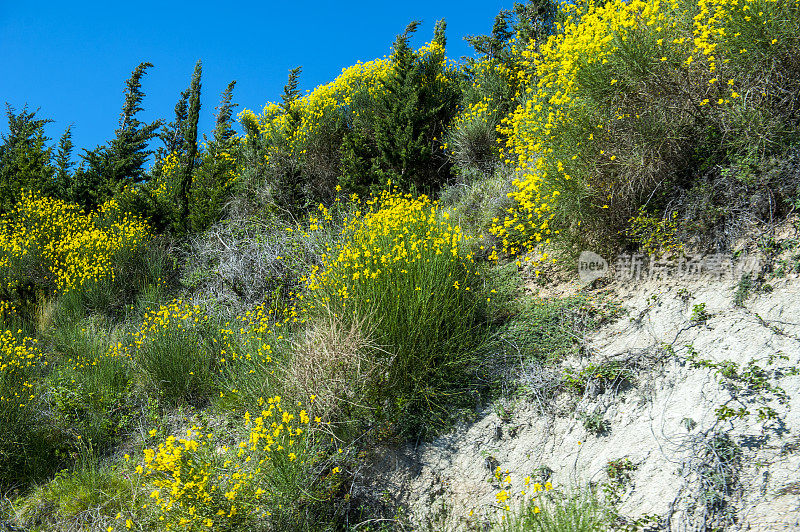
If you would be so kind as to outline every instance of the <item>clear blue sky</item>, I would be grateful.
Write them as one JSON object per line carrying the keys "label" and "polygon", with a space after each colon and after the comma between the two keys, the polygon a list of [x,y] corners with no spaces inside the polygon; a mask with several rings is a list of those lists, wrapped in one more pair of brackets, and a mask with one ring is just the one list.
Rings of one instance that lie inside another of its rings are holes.
{"label": "clear blue sky", "polygon": [[448,56],[455,59],[472,52],[463,40],[464,35],[489,33],[498,10],[511,7],[514,0],[464,1],[347,2],[295,1],[241,3],[235,2],[173,2],[169,0],[130,2],[0,1],[0,103],[3,107],[0,133],[6,133],[5,101],[18,110],[27,103],[30,109],[40,108],[38,116],[54,120],[46,132],[56,140],[71,122],[76,154],[112,139],[123,100],[124,83],[138,63],[148,61],[154,64],[143,81],[145,120],[170,119],[180,92],[187,87],[196,59],[203,60],[201,132],[209,133],[220,94],[230,80],[237,80],[234,98],[240,107],[259,111],[266,102],[278,99],[290,68],[302,65],[301,89],[306,90],[334,79],[345,66],[387,55],[394,39],[412,19],[424,21],[413,43],[418,46],[432,38],[434,22],[444,17],[448,24]]}

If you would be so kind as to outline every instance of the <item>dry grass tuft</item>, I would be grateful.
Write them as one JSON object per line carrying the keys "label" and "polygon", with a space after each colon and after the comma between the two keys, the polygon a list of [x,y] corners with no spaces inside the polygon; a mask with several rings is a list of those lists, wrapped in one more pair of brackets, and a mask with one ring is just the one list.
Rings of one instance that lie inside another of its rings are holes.
{"label": "dry grass tuft", "polygon": [[366,318],[346,324],[331,316],[319,320],[311,327],[297,345],[287,375],[287,389],[294,390],[302,398],[314,397],[315,412],[327,422],[334,423],[346,419],[359,418],[358,413],[370,408],[368,398],[380,384],[380,380],[390,367],[394,357],[370,341],[370,331],[366,330],[369,322]]}

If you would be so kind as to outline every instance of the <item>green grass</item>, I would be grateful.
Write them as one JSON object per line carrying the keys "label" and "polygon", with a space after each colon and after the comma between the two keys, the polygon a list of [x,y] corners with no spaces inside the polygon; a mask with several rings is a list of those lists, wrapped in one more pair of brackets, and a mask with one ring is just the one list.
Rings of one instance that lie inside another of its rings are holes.
{"label": "green grass", "polygon": [[[451,250],[450,241],[454,236],[443,215],[420,203],[418,212],[413,201],[386,199],[380,200],[364,218],[364,225],[355,224],[344,232],[339,249],[346,256],[375,254],[379,258],[389,250],[388,262],[380,262],[378,275],[367,277],[351,259],[338,260],[336,250],[320,278],[319,288],[308,293],[312,315],[324,320],[334,317],[348,330],[354,323],[362,324],[369,333],[370,342],[379,349],[370,350],[371,364],[384,368],[383,374],[367,389],[363,399],[378,418],[396,424],[399,433],[409,436],[430,433],[449,422],[452,403],[468,391],[471,371],[478,365],[477,351],[488,338],[487,295],[478,268],[467,255],[464,244]],[[397,249],[398,243],[418,251],[405,257]],[[432,242],[438,238],[447,238],[443,251]],[[394,225],[390,222],[393,216],[403,216],[403,223]]]}
{"label": "green grass", "polygon": [[607,522],[605,510],[592,491],[587,488],[573,492],[561,493],[553,491],[546,492],[514,509],[502,513],[500,520],[492,528],[492,532],[593,532],[607,529]]}
{"label": "green grass", "polygon": [[36,488],[29,494],[14,504],[15,523],[32,532],[52,530],[77,530],[100,531],[113,524],[118,513],[124,510],[136,500],[136,492],[138,487],[132,479],[119,470],[84,463],[73,470],[62,470],[51,481]]}

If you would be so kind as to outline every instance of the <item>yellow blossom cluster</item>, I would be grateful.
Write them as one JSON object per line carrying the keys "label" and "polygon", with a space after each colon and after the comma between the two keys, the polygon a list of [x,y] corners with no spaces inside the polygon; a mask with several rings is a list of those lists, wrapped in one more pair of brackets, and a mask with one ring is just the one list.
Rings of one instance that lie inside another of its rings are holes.
{"label": "yellow blossom cluster", "polygon": [[[46,366],[47,362],[40,350],[38,349],[36,340],[28,337],[20,337],[21,331],[16,334],[9,330],[2,330],[0,334],[0,413],[12,411],[23,408],[34,398],[33,393],[32,373],[36,368]],[[0,422],[6,422],[1,418]]]}
{"label": "yellow blossom cluster", "polygon": [[77,205],[26,191],[12,210],[0,219],[0,284],[8,291],[26,278],[61,293],[79,289],[90,283],[115,278],[115,263],[121,254],[135,252],[150,240],[149,227],[139,219],[121,212],[117,203],[112,200],[102,205],[97,212],[85,215]]}
{"label": "yellow blossom cluster", "polygon": [[[476,272],[472,254],[465,250],[467,238],[458,226],[450,223],[448,212],[424,195],[418,197],[385,191],[366,202],[366,211],[358,210],[345,221],[339,243],[322,257],[321,264],[314,269],[306,281],[306,291],[324,294],[321,304],[329,304],[333,298],[340,302],[347,300],[355,293],[364,294],[372,290],[368,287],[379,282],[393,285],[393,291],[417,292],[422,299],[430,296],[431,287],[425,284],[432,276],[429,271],[441,262],[456,263],[466,272]],[[453,277],[448,288],[454,292],[460,289],[459,278]],[[366,301],[356,302],[369,306],[370,302],[368,296]]]}
{"label": "yellow blossom cluster", "polygon": [[[183,170],[181,159],[178,153],[170,152],[161,163],[160,172],[156,178],[147,184],[157,202],[163,204],[174,202],[178,196],[181,174]],[[236,170],[236,159],[229,151],[221,150],[210,151],[207,142],[202,142],[199,150],[205,157],[203,165],[216,163],[217,167],[224,168],[224,172],[216,174],[213,186],[225,189],[231,186],[240,177]],[[190,195],[198,194],[197,186],[206,186],[210,184],[199,182],[190,189]],[[125,193],[136,193],[140,187],[126,187]],[[233,141],[238,144],[239,140],[237,136]],[[198,180],[197,175],[193,179]]]}
{"label": "yellow blossom cluster", "polygon": [[[580,0],[562,5],[564,20],[547,42],[517,50],[527,74],[524,99],[497,129],[507,139],[503,151],[506,162],[517,165],[520,177],[509,195],[516,202],[504,218],[495,219],[492,230],[500,239],[503,252],[513,254],[534,248],[555,234],[556,214],[562,215],[558,223],[580,224],[580,220],[572,220],[577,213],[560,212],[564,192],[571,191],[572,206],[585,203],[589,197],[593,208],[606,208],[613,190],[609,182],[584,182],[582,174],[598,172],[605,167],[612,176],[617,154],[590,147],[611,134],[617,120],[638,120],[646,110],[624,107],[628,94],[640,89],[635,85],[642,76],[663,76],[662,87],[679,83],[694,84],[686,94],[686,113],[703,112],[704,107],[731,107],[739,97],[738,73],[732,66],[738,55],[749,53],[742,40],[755,39],[751,47],[764,49],[777,44],[771,32],[787,16],[797,16],[797,0],[784,3],[776,0],[614,0],[602,3]],[[608,102],[621,107],[600,112]],[[581,131],[576,137],[566,137],[564,131]],[[608,98],[604,103],[593,100],[598,94]]]}
{"label": "yellow blossom cluster", "polygon": [[12,317],[16,315],[16,306],[10,301],[4,300],[0,300],[0,323],[6,322],[12,319]]}
{"label": "yellow blossom cluster", "polygon": [[[527,78],[522,70],[512,68],[508,65],[495,59],[484,59],[471,67],[469,74],[473,80],[472,88],[481,98],[473,103],[467,103],[455,117],[449,127],[451,134],[462,131],[475,121],[480,121],[495,124],[501,117],[497,113],[500,102],[494,100],[501,97],[493,94],[492,85],[497,83],[498,77],[508,88],[508,92],[516,98],[520,96],[520,89]],[[449,144],[443,144],[445,149],[449,148]]]}
{"label": "yellow blossom cluster", "polygon": [[273,153],[266,154],[267,160],[274,156],[280,148],[288,147],[291,156],[299,156],[304,154],[308,140],[317,133],[331,120],[338,120],[342,112],[357,117],[360,111],[357,105],[352,105],[354,98],[363,97],[374,98],[381,89],[383,82],[391,71],[391,62],[385,59],[377,59],[366,63],[361,62],[342,70],[341,74],[332,82],[318,87],[308,94],[291,102],[288,111],[283,105],[276,103],[267,103],[259,116],[247,109],[238,114],[240,121],[253,123],[262,137],[270,138],[278,141],[271,144]]}
{"label": "yellow blossom cluster", "polygon": [[281,486],[278,479],[293,475],[309,475],[313,455],[309,450],[309,427],[313,421],[299,402],[295,408],[284,408],[280,395],[257,401],[261,411],[255,418],[247,411],[243,416],[243,424],[250,432],[241,440],[230,443],[204,428],[192,425],[180,439],[170,435],[154,449],[144,449],[142,461],[136,466],[136,471],[153,489],[150,494],[161,527],[168,530],[215,530],[224,529],[256,519],[268,522],[271,514],[280,510]]}
{"label": "yellow blossom cluster", "polygon": [[171,152],[163,160],[160,174],[152,185],[153,189],[153,193],[157,201],[163,202],[168,201],[172,201],[177,197],[177,193],[181,168],[181,163],[178,154]]}
{"label": "yellow blossom cluster", "polygon": [[[553,490],[552,483],[548,481],[543,483],[533,481],[530,476],[526,476],[520,481],[515,481],[509,470],[504,471],[498,466],[493,473],[493,481],[501,488],[495,495],[496,501],[502,511],[500,518],[501,523],[507,520],[514,512],[524,508],[529,508],[531,512],[525,512],[535,515],[541,513],[543,504],[540,499],[541,495]],[[474,517],[474,509],[470,511],[469,516]]]}

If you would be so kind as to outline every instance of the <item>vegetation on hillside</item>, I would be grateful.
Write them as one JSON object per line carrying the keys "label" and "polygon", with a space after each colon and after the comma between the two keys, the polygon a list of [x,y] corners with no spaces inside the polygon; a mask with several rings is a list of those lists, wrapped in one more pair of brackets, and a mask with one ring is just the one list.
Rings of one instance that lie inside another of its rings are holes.
{"label": "vegetation on hillside", "polygon": [[[55,146],[44,132],[50,120],[8,106],[9,131],[0,144],[0,488],[6,521],[31,530],[346,530],[377,517],[389,529],[404,518],[377,514],[380,506],[351,496],[357,473],[372,448],[432,437],[459,419],[468,419],[477,401],[505,389],[509,361],[554,365],[578,348],[575,333],[612,314],[594,300],[530,301],[520,297],[517,264],[570,258],[585,248],[608,254],[627,249],[679,252],[681,243],[724,251],[745,227],[789,213],[800,206],[800,0],[615,0],[607,2],[530,0],[498,15],[490,34],[469,38],[476,55],[459,62],[447,58],[445,21],[436,24],[432,41],[415,50],[409,44],[420,23],[412,21],[396,39],[387,58],[349,66],[332,82],[300,96],[301,68],[292,69],[282,96],[259,112],[241,110],[235,134],[234,81],[222,93],[211,138],[198,139],[202,67],[199,61],[170,122],[141,123],[147,62],[136,67],[127,83],[118,127],[108,144],[84,151],[74,169],[69,127]],[[594,531],[611,515],[590,495],[562,498],[529,479],[513,494],[510,480],[498,478],[508,485],[497,497],[509,517],[497,529],[537,530],[577,520]],[[578,377],[565,374],[552,387],[568,391]]]}

